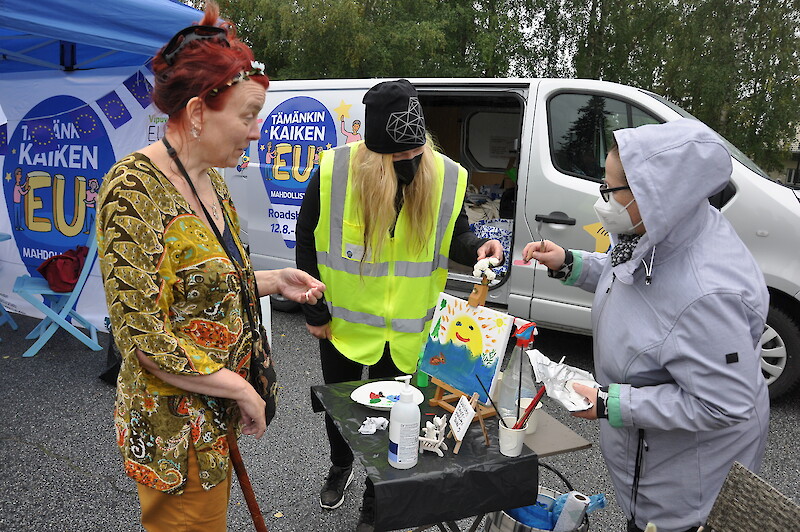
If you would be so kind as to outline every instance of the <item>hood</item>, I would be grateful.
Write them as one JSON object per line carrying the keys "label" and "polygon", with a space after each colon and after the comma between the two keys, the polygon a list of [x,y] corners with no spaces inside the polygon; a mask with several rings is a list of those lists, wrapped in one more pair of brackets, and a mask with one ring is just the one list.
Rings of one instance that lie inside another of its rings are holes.
{"label": "hood", "polygon": [[640,266],[643,256],[650,263],[653,247],[658,247],[655,256],[656,263],[687,244],[700,232],[712,208],[706,198],[724,189],[732,173],[731,157],[721,138],[710,128],[697,120],[683,118],[671,122],[618,130],[614,132],[626,178],[637,203],[646,231],[634,250],[631,260],[615,267],[614,272],[621,281],[630,284],[633,280],[633,272]]}

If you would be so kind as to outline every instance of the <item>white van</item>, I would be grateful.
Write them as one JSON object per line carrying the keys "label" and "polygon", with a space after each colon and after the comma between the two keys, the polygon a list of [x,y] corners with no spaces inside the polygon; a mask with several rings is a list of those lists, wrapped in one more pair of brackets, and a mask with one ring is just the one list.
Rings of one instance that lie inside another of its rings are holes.
{"label": "white van", "polygon": [[[506,308],[510,314],[535,321],[542,327],[591,334],[590,312],[592,295],[549,278],[543,266],[523,265],[520,253],[527,242],[545,237],[567,248],[606,251],[610,243],[593,210],[613,129],[670,121],[688,114],[651,92],[622,85],[592,80],[558,79],[410,79],[418,90],[428,127],[441,146],[441,151],[467,168],[470,175],[467,212],[478,234],[503,240],[509,259],[490,289],[488,303]],[[256,268],[276,268],[294,265],[294,227],[305,190],[319,151],[361,138],[364,109],[363,94],[381,79],[271,82],[262,114],[261,139],[226,176],[249,240],[251,254]],[[762,338],[762,368],[773,398],[786,393],[800,383],[800,241],[800,194],[773,181],[735,147],[729,145],[734,161],[731,181],[726,189],[709,200],[726,215],[755,256],[764,273],[771,295],[768,325]],[[452,263],[447,291],[465,296],[475,281],[469,269]],[[295,303],[273,299],[273,307],[290,311]]]}

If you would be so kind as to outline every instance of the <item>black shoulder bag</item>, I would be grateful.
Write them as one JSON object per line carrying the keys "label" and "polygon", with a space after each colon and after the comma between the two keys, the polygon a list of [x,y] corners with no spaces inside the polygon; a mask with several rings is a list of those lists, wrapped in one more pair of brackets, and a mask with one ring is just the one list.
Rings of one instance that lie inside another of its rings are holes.
{"label": "black shoulder bag", "polygon": [[[266,404],[265,412],[267,426],[275,416],[277,403],[277,377],[266,333],[263,326],[263,318],[259,304],[253,305],[257,311],[258,321],[254,319],[247,283],[246,271],[233,258],[223,238],[197,192],[175,150],[164,136],[162,140],[170,157],[174,160],[192,190],[220,244],[239,275],[242,286],[241,295],[252,335],[252,350],[250,360],[248,381],[259,394]],[[222,213],[226,224],[231,227],[226,211],[222,207]]]}

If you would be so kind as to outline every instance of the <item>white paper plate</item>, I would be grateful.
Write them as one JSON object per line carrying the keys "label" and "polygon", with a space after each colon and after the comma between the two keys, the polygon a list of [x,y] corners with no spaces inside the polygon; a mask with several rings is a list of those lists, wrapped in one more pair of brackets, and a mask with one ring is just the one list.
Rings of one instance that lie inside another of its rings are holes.
{"label": "white paper plate", "polygon": [[[351,399],[358,403],[373,409],[383,411],[389,411],[394,403],[399,400],[399,395],[405,384],[403,381],[376,381],[365,384],[355,389],[351,394]],[[424,398],[423,393],[411,385],[413,401],[417,404],[423,403]]]}

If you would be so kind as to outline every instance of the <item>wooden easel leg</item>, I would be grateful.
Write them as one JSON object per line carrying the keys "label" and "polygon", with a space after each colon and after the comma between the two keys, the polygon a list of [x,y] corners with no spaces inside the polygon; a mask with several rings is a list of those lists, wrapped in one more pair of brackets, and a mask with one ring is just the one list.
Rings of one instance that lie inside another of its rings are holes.
{"label": "wooden easel leg", "polygon": [[486,447],[490,446],[490,443],[487,430],[483,419],[486,414],[487,413],[480,411],[486,408],[478,404],[478,393],[476,392],[471,396],[470,404],[475,411],[481,427],[484,437]]}

